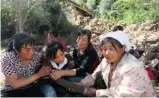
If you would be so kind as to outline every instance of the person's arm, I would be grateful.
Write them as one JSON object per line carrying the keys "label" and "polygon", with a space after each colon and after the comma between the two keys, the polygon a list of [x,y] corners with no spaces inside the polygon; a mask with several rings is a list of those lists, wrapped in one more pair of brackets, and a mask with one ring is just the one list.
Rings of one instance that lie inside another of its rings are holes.
{"label": "person's arm", "polygon": [[85,58],[79,68],[72,69],[68,70],[53,70],[51,74],[51,77],[56,80],[64,76],[71,76],[84,75],[86,72],[86,68],[89,69],[87,68],[92,68],[93,62],[97,57],[95,51],[90,51],[89,55],[85,57]]}
{"label": "person's arm", "polygon": [[[81,81],[81,82],[84,86],[89,87],[93,85],[94,85],[94,84],[96,77],[97,73],[101,71],[102,71],[102,64],[104,61],[104,64],[106,64],[105,61],[106,63],[105,59],[101,59],[103,60],[101,62],[92,74],[93,75],[88,75],[82,80]],[[107,65],[105,65],[105,66],[106,66]]]}
{"label": "person's arm", "polygon": [[[87,86],[92,86],[93,85],[96,78],[96,74],[100,71],[102,70],[102,62],[106,62],[105,61],[105,59],[103,59],[101,63],[100,63],[96,69],[93,73],[92,75],[87,75],[83,80],[82,79],[80,83],[83,85],[89,87]],[[75,76],[76,74],[76,69],[72,69],[70,70],[53,70],[51,74],[51,77],[55,80],[56,80],[62,77],[63,76]]]}
{"label": "person's arm", "polygon": [[37,74],[35,74],[27,78],[22,79],[18,79],[18,78],[17,74],[14,74],[6,76],[6,78],[9,83],[10,85],[11,83],[11,86],[15,89],[26,86],[32,83],[36,80],[40,78],[41,77]]}
{"label": "person's arm", "polygon": [[91,50],[87,53],[87,55],[82,62],[82,63],[79,68],[76,68],[76,73],[77,77],[79,75],[85,75],[85,74],[88,70],[89,68],[90,70],[89,69],[90,73],[93,73],[92,67],[96,66],[93,64],[99,65],[99,61],[98,64],[95,62],[98,58],[98,56],[96,52],[97,51]]}
{"label": "person's arm", "polygon": [[32,75],[32,76],[25,78],[22,79],[18,77],[16,73],[9,75],[6,76],[6,78],[13,88],[16,88],[14,89],[26,86],[32,83],[42,77],[50,74],[50,68],[48,67],[42,67],[39,71],[38,73]]}
{"label": "person's arm", "polygon": [[50,68],[46,67],[42,67],[37,73],[29,77],[25,78],[21,79],[23,78],[19,78],[16,72],[17,71],[14,66],[17,66],[13,64],[15,63],[13,62],[11,56],[12,58],[11,53],[10,55],[9,53],[5,55],[2,59],[1,63],[2,67],[2,71],[5,76],[6,79],[13,88],[16,88],[23,87],[30,84],[41,77],[49,74],[50,73],[49,69],[51,70]]}
{"label": "person's arm", "polygon": [[68,70],[52,70],[52,73],[49,75],[55,80],[56,80],[64,76],[75,76],[76,74],[76,69],[72,69]]}
{"label": "person's arm", "polygon": [[96,90],[96,96],[100,96],[117,97],[138,97],[145,96],[145,93],[148,88],[151,91],[148,93],[151,93],[155,95],[153,88],[151,86],[150,81],[143,67],[137,67],[132,69],[128,72],[127,72],[123,75],[123,79],[121,81],[117,81],[115,82],[120,82],[117,87],[114,87],[113,85],[108,89],[102,89]]}

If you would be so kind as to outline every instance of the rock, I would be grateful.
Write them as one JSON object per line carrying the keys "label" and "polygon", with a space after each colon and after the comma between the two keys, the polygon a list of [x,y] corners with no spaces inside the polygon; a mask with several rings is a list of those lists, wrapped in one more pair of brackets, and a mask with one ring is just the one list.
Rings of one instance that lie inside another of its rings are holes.
{"label": "rock", "polygon": [[148,62],[147,58],[143,57],[139,58],[139,61],[141,61],[143,65],[147,65],[148,63]]}
{"label": "rock", "polygon": [[158,59],[154,59],[154,61],[153,59],[149,65],[150,66],[154,68],[158,63],[159,65],[159,60]]}
{"label": "rock", "polygon": [[156,53],[156,54],[155,58],[158,59],[159,59],[159,53]]}
{"label": "rock", "polygon": [[96,38],[97,36],[94,32],[92,35],[92,39]]}
{"label": "rock", "polygon": [[150,51],[145,51],[143,54],[144,58],[146,58],[148,60],[152,60],[155,55],[156,54]]}
{"label": "rock", "polygon": [[134,25],[127,26],[124,31],[125,32],[130,33],[132,31],[137,31],[138,27],[136,24],[132,24]]}
{"label": "rock", "polygon": [[159,43],[157,43],[156,46],[155,50],[157,51],[155,52],[159,52]]}

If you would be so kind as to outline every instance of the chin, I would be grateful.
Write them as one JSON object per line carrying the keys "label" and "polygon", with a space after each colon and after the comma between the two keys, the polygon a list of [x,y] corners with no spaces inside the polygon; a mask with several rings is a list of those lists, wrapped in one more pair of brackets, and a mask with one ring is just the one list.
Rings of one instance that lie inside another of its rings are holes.
{"label": "chin", "polygon": [[25,58],[28,60],[32,60],[33,56],[31,57]]}
{"label": "chin", "polygon": [[108,59],[107,60],[109,63],[113,63],[113,61]]}

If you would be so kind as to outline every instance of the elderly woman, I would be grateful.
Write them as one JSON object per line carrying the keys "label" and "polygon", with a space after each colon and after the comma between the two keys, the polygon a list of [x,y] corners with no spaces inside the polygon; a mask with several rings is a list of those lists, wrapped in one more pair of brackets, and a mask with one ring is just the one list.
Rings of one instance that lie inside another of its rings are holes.
{"label": "elderly woman", "polygon": [[[104,57],[99,65],[93,73],[92,75],[89,75],[85,77],[82,81],[78,83],[79,85],[84,86],[86,87],[84,93],[85,96],[97,96],[116,97],[155,97],[156,95],[152,86],[152,84],[145,70],[142,65],[135,57],[130,54],[126,53],[130,50],[131,43],[129,41],[128,37],[124,32],[120,31],[115,31],[117,32],[112,32],[107,34],[106,38],[102,41],[102,53]],[[99,73],[101,73],[103,79],[106,86],[106,88],[100,89],[91,88],[89,87],[93,86],[97,77],[97,73],[101,72]]]}
{"label": "elderly woman", "polygon": [[34,45],[34,39],[28,35],[26,34],[16,34],[11,41],[8,47],[8,51],[6,52],[2,58],[1,64],[2,66],[2,71],[5,76],[5,80],[6,79],[1,92],[2,96],[9,97],[13,97],[17,96],[21,97],[32,96],[32,97],[43,96],[42,91],[41,93],[40,88],[35,82],[42,77],[49,75],[51,71],[51,68],[49,67],[42,67],[39,71],[39,66],[40,56],[39,54],[35,52]]}

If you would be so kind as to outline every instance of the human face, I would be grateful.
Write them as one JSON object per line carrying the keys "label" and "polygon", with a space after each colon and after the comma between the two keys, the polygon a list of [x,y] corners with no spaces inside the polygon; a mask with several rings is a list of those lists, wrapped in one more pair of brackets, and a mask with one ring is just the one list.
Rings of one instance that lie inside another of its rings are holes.
{"label": "human face", "polygon": [[58,50],[56,54],[56,58],[54,59],[50,59],[56,63],[60,63],[63,62],[65,57],[64,52],[59,49]]}
{"label": "human face", "polygon": [[105,43],[102,47],[102,53],[105,58],[106,58],[109,63],[113,63],[117,64],[121,58],[123,53],[124,53],[125,47],[125,45],[123,48],[119,48],[116,44],[114,48],[113,45],[109,42]]}
{"label": "human face", "polygon": [[76,41],[77,41],[78,48],[81,49],[86,49],[88,45],[88,36],[86,35],[81,35],[80,37],[79,35]]}
{"label": "human face", "polygon": [[24,60],[31,60],[33,57],[34,51],[35,53],[35,49],[34,45],[26,44],[28,45],[23,45],[21,49],[19,54],[21,59]]}

